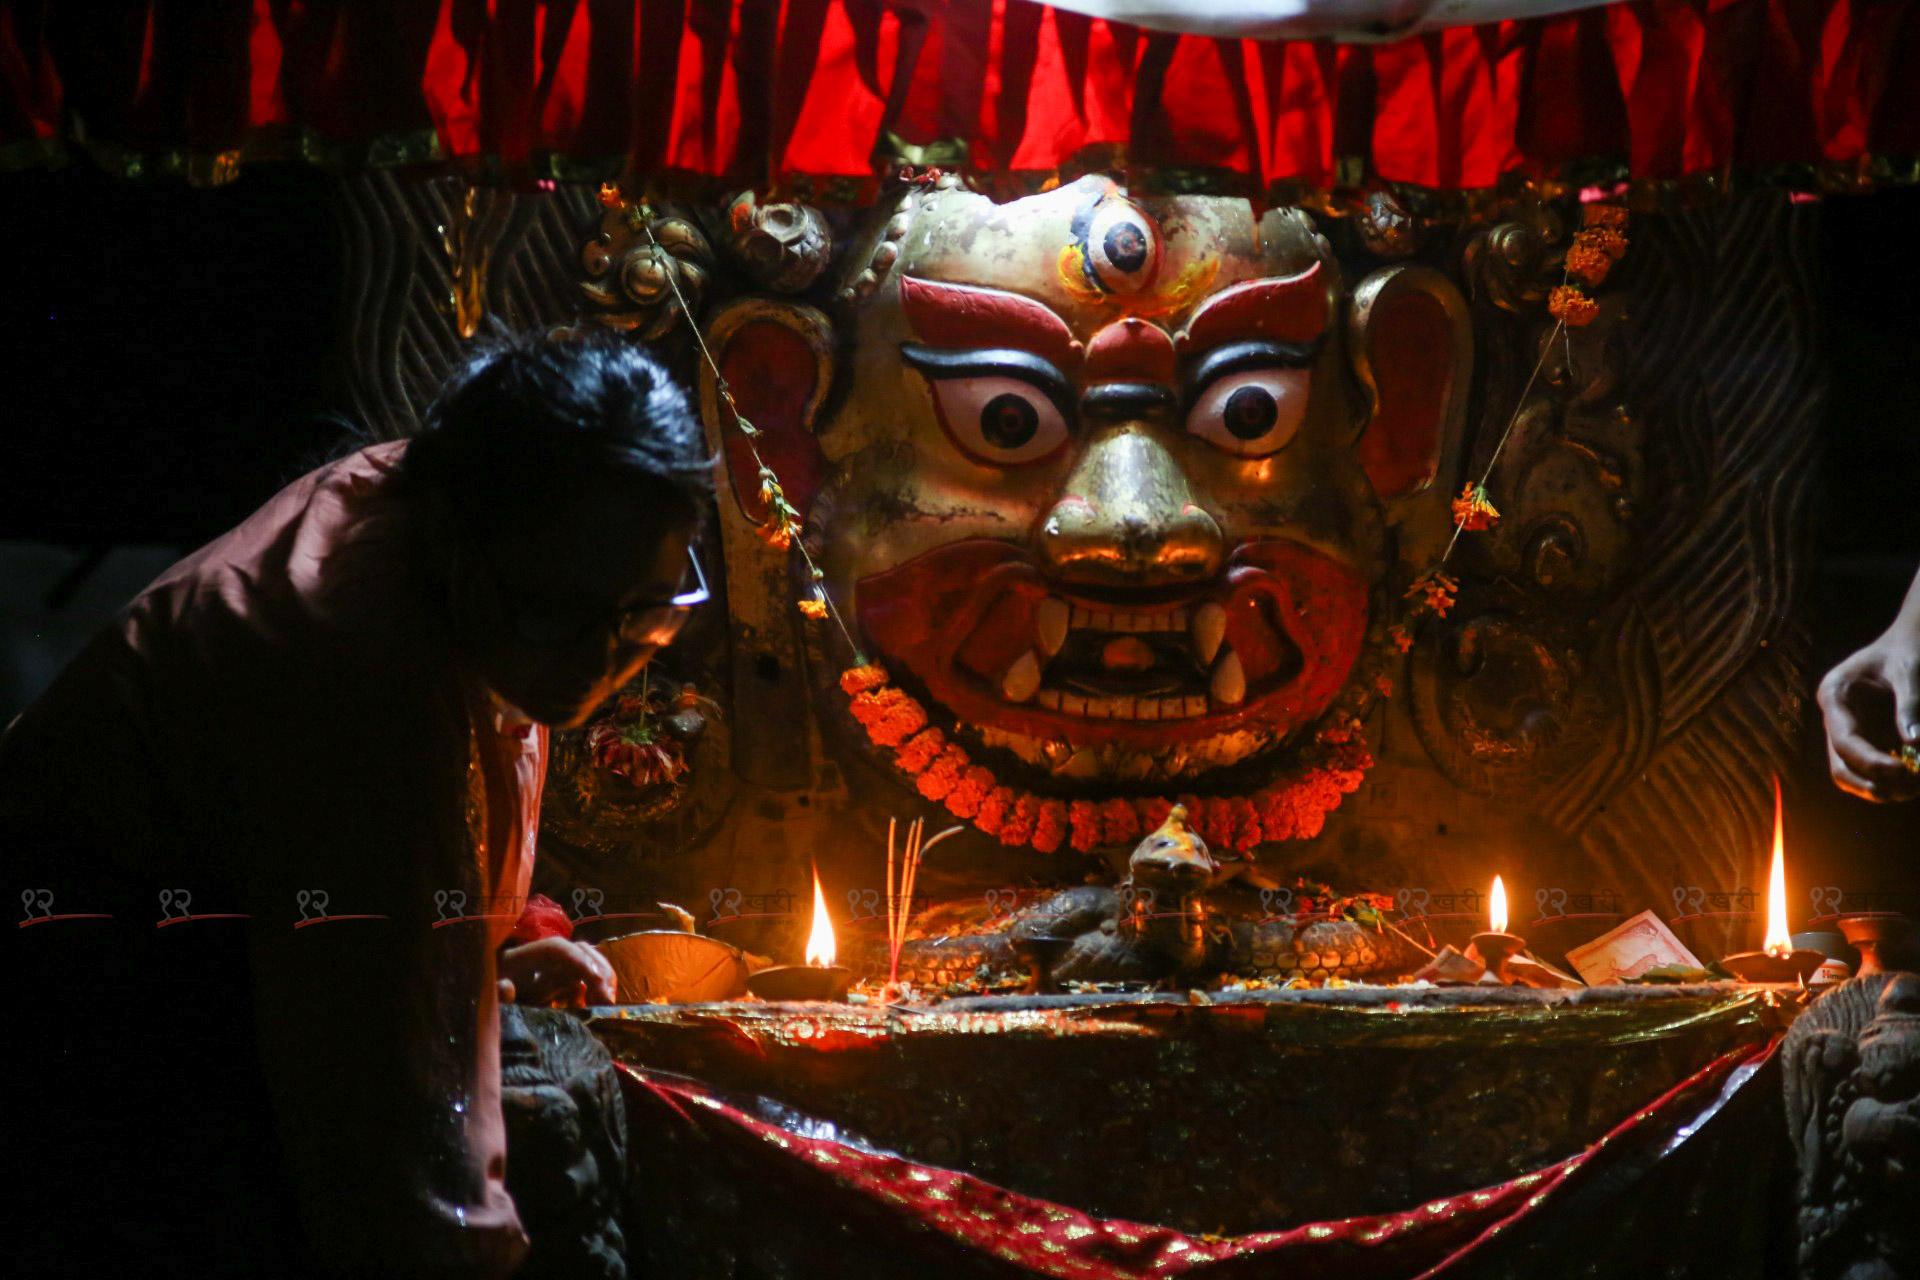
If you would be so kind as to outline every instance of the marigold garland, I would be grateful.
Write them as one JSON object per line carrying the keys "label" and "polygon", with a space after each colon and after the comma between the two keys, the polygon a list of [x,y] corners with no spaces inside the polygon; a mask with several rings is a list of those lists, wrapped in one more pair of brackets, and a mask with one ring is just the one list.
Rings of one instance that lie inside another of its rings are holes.
{"label": "marigold garland", "polygon": [[886,684],[889,678],[884,668],[877,664],[868,664],[849,669],[842,673],[839,683],[843,691],[850,696],[875,689]]}
{"label": "marigold garland", "polygon": [[1598,304],[1580,288],[1576,281],[1591,287],[1602,283],[1615,263],[1625,256],[1629,241],[1621,230],[1626,225],[1627,212],[1623,207],[1594,202],[1582,207],[1582,229],[1575,236],[1564,257],[1564,266],[1567,282],[1553,289],[1549,296],[1549,313],[1569,328],[1585,327],[1598,316]]}
{"label": "marigold garland", "polygon": [[1610,228],[1594,227],[1583,230],[1575,236],[1575,242],[1577,246],[1602,252],[1612,261],[1620,261],[1625,255],[1629,243],[1628,239],[1617,230]]}
{"label": "marigold garland", "polygon": [[1570,328],[1579,328],[1590,324],[1598,315],[1598,304],[1575,287],[1568,285],[1554,287],[1549,296],[1549,313]]}
{"label": "marigold garland", "polygon": [[[1455,530],[1432,569],[1415,580],[1405,592],[1412,604],[1388,632],[1390,643],[1402,655],[1412,648],[1411,626],[1427,614],[1444,619],[1456,602],[1459,583],[1441,572],[1462,534],[1488,531],[1501,519],[1486,487],[1496,462],[1555,341],[1566,331],[1591,324],[1598,316],[1599,305],[1578,286],[1600,284],[1626,252],[1630,241],[1623,233],[1629,216],[1625,207],[1594,202],[1582,205],[1581,226],[1564,255],[1564,281],[1549,292],[1548,311],[1558,323],[1542,345],[1541,356],[1478,481],[1467,483],[1450,505]],[[1376,688],[1384,694],[1389,690],[1384,678],[1376,678]],[[1569,337],[1567,352],[1568,367],[1571,371],[1572,345]]]}
{"label": "marigold garland", "polygon": [[1584,234],[1568,250],[1565,260],[1565,267],[1568,275],[1590,286],[1598,285],[1603,282],[1614,260],[1600,248],[1582,242]]}
{"label": "marigold garland", "polygon": [[1470,484],[1464,487],[1461,495],[1452,501],[1452,512],[1455,524],[1465,531],[1476,532],[1490,528],[1497,522],[1500,514],[1491,502],[1484,484]]}
{"label": "marigold garland", "polygon": [[1000,783],[990,768],[974,762],[964,748],[930,725],[920,703],[890,683],[883,666],[869,664],[844,671],[839,680],[853,715],[876,744],[894,749],[893,764],[914,781],[917,791],[1011,848],[1028,845],[1047,854],[1067,843],[1084,852],[1102,845],[1127,844],[1162,825],[1175,802],[1186,805],[1196,830],[1216,848],[1248,852],[1261,843],[1318,835],[1328,814],[1359,786],[1372,762],[1356,719],[1337,719],[1318,735],[1325,759],[1250,796],[1204,797],[1193,795],[1065,801],[1016,790]]}
{"label": "marigold garland", "polygon": [[1456,601],[1459,582],[1436,569],[1416,580],[1408,589],[1406,596],[1416,600],[1416,608],[1432,612],[1435,616],[1444,618]]}
{"label": "marigold garland", "polygon": [[1627,225],[1628,211],[1622,206],[1607,204],[1596,201],[1582,205],[1582,221],[1584,227],[1597,227],[1617,230]]}

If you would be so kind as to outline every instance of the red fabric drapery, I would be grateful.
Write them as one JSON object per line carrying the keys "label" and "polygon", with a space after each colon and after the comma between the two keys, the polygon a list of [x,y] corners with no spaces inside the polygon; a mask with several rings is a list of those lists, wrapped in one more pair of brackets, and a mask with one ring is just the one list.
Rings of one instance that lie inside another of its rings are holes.
{"label": "red fabric drapery", "polygon": [[[1731,1051],[1690,1075],[1583,1151],[1509,1182],[1385,1214],[1232,1237],[1190,1235],[1169,1227],[1108,1219],[1017,1193],[968,1175],[759,1120],[695,1083],[619,1064],[635,1149],[643,1201],[661,1221],[640,1224],[643,1234],[683,1233],[656,1244],[671,1250],[727,1249],[741,1236],[775,1242],[785,1274],[802,1277],[843,1275],[853,1247],[888,1259],[892,1275],[1127,1279],[1162,1277],[1311,1280],[1437,1280],[1481,1274],[1524,1221],[1585,1211],[1570,1200],[1596,1184],[1626,1185],[1675,1151],[1751,1082],[1776,1042]],[[725,1207],[702,1218],[684,1206],[718,1201]]]}
{"label": "red fabric drapery", "polygon": [[139,0],[112,13],[56,0],[0,0],[0,165],[30,163],[79,138],[104,159],[219,181],[249,156],[287,154],[377,162],[484,159],[506,177],[599,177],[621,169],[763,186],[799,178],[864,180],[891,156],[955,164],[1010,184],[1079,165],[1122,164],[1255,194],[1360,188],[1371,181],[1450,191],[1489,189],[1507,179],[1672,179],[1737,172],[1832,184],[1901,178],[1920,151],[1920,0],[1640,0],[1549,17],[1443,30],[1384,45],[1215,39],[1150,32],[1020,0],[249,0],[194,4]]}

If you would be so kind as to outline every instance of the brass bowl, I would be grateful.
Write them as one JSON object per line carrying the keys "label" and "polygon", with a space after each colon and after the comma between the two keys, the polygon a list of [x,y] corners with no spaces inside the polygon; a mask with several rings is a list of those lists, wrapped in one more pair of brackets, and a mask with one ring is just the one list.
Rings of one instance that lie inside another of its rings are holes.
{"label": "brass bowl", "polygon": [[1920,932],[1906,916],[1895,913],[1861,913],[1841,916],[1837,923],[1847,940],[1860,953],[1859,975],[1865,976],[1890,970],[1912,970],[1920,966]]}
{"label": "brass bowl", "polygon": [[662,1002],[695,1003],[737,999],[746,992],[749,973],[753,971],[752,958],[737,948],[713,938],[681,931],[652,929],[594,944],[616,971],[619,999],[624,1003]]}

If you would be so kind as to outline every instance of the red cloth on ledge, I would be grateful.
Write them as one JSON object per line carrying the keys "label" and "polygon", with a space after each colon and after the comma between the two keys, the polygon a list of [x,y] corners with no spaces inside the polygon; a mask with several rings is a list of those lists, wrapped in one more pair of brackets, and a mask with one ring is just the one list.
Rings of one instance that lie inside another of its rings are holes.
{"label": "red cloth on ledge", "polygon": [[[899,1276],[1038,1276],[1074,1280],[1191,1276],[1215,1280],[1400,1280],[1477,1275],[1523,1221],[1564,1209],[1585,1183],[1630,1174],[1633,1161],[1655,1162],[1697,1131],[1773,1054],[1770,1045],[1738,1049],[1707,1064],[1577,1155],[1507,1182],[1389,1214],[1345,1219],[1229,1238],[1191,1235],[1169,1227],[1102,1218],[1007,1190],[969,1175],[798,1133],[750,1116],[691,1082],[621,1065],[630,1132],[636,1136],[636,1161],[657,1160],[682,1184],[699,1182],[702,1169],[722,1170],[733,1188],[696,1186],[684,1193],[695,1204],[726,1196],[731,1213],[715,1221],[731,1240],[773,1241],[785,1275],[842,1275],[850,1242],[887,1258]],[[686,1214],[656,1205],[677,1230],[686,1230]],[[711,1167],[700,1152],[718,1153]]]}
{"label": "red cloth on ledge", "polygon": [[[1640,0],[1545,17],[1454,28],[1380,45],[1222,39],[1155,32],[1018,0],[523,0],[332,0],[324,4],[180,5],[153,0],[112,6],[111,16],[61,0],[0,0],[0,167],[36,160],[60,137],[83,136],[109,162],[139,154],[148,173],[188,154],[191,175],[219,182],[252,155],[365,156],[378,164],[497,156],[509,174],[567,177],[675,173],[755,186],[795,176],[868,178],[890,135],[915,146],[960,142],[975,174],[1043,173],[1121,148],[1131,163],[1241,174],[1250,193],[1352,187],[1374,178],[1447,190],[1489,188],[1511,173],[1550,178],[1593,158],[1623,162],[1634,179],[1806,165],[1864,178],[1875,159],[1920,157],[1920,1],[1906,0]],[[950,145],[930,163],[955,164]]]}

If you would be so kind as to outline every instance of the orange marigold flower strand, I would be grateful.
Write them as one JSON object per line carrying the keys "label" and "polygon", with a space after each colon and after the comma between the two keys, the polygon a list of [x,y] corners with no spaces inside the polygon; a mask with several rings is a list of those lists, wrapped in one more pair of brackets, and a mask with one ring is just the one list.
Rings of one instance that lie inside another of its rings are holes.
{"label": "orange marigold flower strand", "polygon": [[[850,711],[876,744],[894,748],[894,765],[913,779],[918,792],[1008,846],[1030,845],[1041,853],[1052,853],[1066,843],[1083,852],[1102,845],[1128,844],[1163,823],[1174,802],[1162,796],[1068,801],[1039,796],[1000,784],[990,769],[973,761],[963,746],[950,742],[939,728],[928,726],[926,711],[916,699],[890,684],[884,667],[868,664],[844,670],[838,682],[850,700]],[[1359,723],[1350,719],[1332,724],[1319,735],[1329,752],[1328,761],[1246,797],[1180,797],[1201,834],[1218,848],[1249,852],[1260,843],[1318,835],[1328,813],[1359,785],[1372,760],[1361,744]]]}

